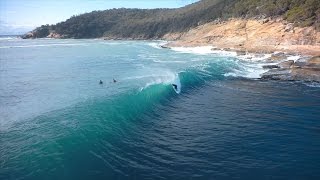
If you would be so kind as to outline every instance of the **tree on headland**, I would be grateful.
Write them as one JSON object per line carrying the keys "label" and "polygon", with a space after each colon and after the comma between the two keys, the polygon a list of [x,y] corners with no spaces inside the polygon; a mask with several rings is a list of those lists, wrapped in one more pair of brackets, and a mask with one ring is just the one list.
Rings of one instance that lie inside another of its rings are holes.
{"label": "tree on headland", "polygon": [[253,18],[282,17],[288,21],[293,23],[297,26],[314,26],[319,29],[320,27],[320,0],[228,0],[203,0],[181,8],[173,9],[126,9],[124,8],[101,11],[95,11],[88,13],[73,16],[65,21],[52,26],[45,25],[38,28],[33,31],[36,38],[44,37],[48,36],[51,31],[61,35],[66,38],[97,38],[101,37],[116,38],[128,38],[141,39],[160,38],[167,33],[184,32],[199,25],[219,19],[227,19],[232,17],[241,18]]}

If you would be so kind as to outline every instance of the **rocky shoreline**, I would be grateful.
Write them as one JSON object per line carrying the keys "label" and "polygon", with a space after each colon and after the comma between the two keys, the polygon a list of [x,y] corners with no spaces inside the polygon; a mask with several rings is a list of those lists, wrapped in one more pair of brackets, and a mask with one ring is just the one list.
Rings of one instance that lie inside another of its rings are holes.
{"label": "rocky shoreline", "polygon": [[275,65],[269,65],[263,67],[270,70],[269,71],[261,75],[261,79],[270,80],[294,81],[320,82],[320,56],[314,56],[316,57],[308,58],[303,58],[296,60],[298,61],[289,60],[287,61],[283,61]]}
{"label": "rocky shoreline", "polygon": [[[219,51],[219,50],[236,52],[239,57],[249,53],[258,54],[272,54],[270,58],[265,61],[274,64],[263,67],[270,70],[261,75],[261,79],[266,80],[299,81],[320,82],[320,32],[312,27],[296,27],[280,18],[276,19],[233,19],[226,21],[217,20],[213,22],[202,25],[183,33],[166,34],[165,39],[174,41],[162,46],[162,48],[185,47],[214,46],[213,51]],[[287,60],[288,55],[301,55],[302,58],[295,60]]]}
{"label": "rocky shoreline", "polygon": [[[260,79],[265,80],[273,80],[290,81],[294,81],[315,82],[320,83],[320,56],[313,56],[303,55],[285,52],[275,52],[271,54],[271,56],[260,61],[268,64],[261,67],[269,71],[262,74]],[[255,61],[254,58],[259,57],[263,57],[267,54],[255,53],[250,53],[247,51],[236,50],[231,48],[211,48],[212,53],[227,52],[233,54],[242,59],[244,56],[246,60]],[[169,44],[160,45],[161,48],[166,49],[176,48],[167,45]],[[290,60],[293,57],[299,57],[294,60]]]}
{"label": "rocky shoreline", "polygon": [[296,27],[292,24],[285,21],[280,18],[278,19],[269,19],[231,19],[227,21],[217,21],[208,23],[189,30],[188,32],[182,33],[173,33],[164,35],[164,39],[174,41],[166,45],[170,47],[183,47],[206,46],[212,46],[220,48],[230,48],[236,51],[243,51],[253,53],[271,53],[279,51],[282,52],[295,53],[304,55],[319,56],[320,54],[320,31],[312,27]]}

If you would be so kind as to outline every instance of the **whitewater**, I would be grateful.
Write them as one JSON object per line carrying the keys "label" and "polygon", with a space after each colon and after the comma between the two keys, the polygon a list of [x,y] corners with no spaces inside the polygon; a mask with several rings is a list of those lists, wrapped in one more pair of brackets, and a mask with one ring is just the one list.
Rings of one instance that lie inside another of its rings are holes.
{"label": "whitewater", "polygon": [[[208,179],[212,178],[223,179],[235,178],[246,179],[261,179],[273,177],[277,179],[304,178],[315,179],[319,178],[318,168],[320,164],[320,146],[318,133],[320,110],[320,89],[318,83],[264,81],[259,78],[266,71],[262,66],[273,64],[267,60],[272,54],[248,54],[240,56],[233,52],[211,50],[214,47],[178,47],[170,49],[162,49],[163,41],[107,41],[99,39],[66,40],[48,39],[25,40],[6,37],[0,40],[0,139],[0,179],[130,179],[134,178],[139,179]],[[287,59],[296,60],[301,56],[292,56]],[[176,92],[171,84],[178,85]],[[104,84],[99,84],[100,79]]]}

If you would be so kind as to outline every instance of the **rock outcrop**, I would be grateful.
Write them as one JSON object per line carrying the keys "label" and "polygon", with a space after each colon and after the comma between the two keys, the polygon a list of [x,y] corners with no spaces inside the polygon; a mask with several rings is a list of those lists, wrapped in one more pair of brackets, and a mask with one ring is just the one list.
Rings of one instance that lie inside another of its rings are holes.
{"label": "rock outcrop", "polygon": [[21,36],[19,36],[23,39],[34,39],[35,37],[34,32],[29,32],[25,34]]}
{"label": "rock outcrop", "polygon": [[63,37],[59,34],[54,32],[52,32],[46,37],[48,38],[52,38],[59,39]]}
{"label": "rock outcrop", "polygon": [[[170,37],[178,37],[175,41],[170,43],[169,46],[207,46],[209,45],[220,48],[231,48],[240,51],[259,53],[288,52],[293,53],[297,53],[315,56],[320,55],[320,32],[313,27],[297,27],[279,18],[280,19],[231,19],[227,21],[216,23],[218,22],[213,22],[202,25],[192,29],[187,32],[179,34],[168,34],[163,38]],[[271,58],[275,60],[279,60],[283,58],[280,54]]]}
{"label": "rock outcrop", "polygon": [[320,56],[318,56],[305,60],[301,59],[295,62],[293,61],[286,61],[282,62],[275,66],[275,68],[267,72],[262,75],[262,79],[280,80],[291,81],[313,81],[320,82]]}

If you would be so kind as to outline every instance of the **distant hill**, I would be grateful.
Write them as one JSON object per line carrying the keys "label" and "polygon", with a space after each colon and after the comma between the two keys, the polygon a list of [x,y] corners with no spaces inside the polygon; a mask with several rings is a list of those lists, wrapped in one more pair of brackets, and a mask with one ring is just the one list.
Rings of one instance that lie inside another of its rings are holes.
{"label": "distant hill", "polygon": [[72,17],[64,22],[59,23],[55,25],[44,25],[35,29],[32,33],[25,35],[24,38],[40,38],[49,36],[60,38],[98,38],[103,37],[115,39],[159,39],[168,33],[183,32],[188,31],[189,29],[208,22],[213,21],[219,18],[223,20],[233,17],[240,18],[251,18],[255,17],[259,18],[276,17],[282,16],[285,19],[293,23],[297,26],[315,26],[319,31],[320,27],[320,0],[203,0],[184,7],[175,9],[123,9],[125,8],[100,11],[95,11]]}

